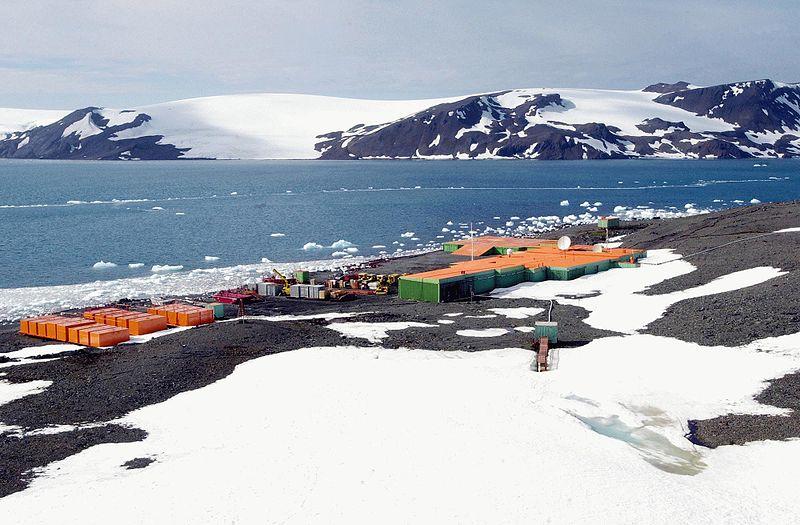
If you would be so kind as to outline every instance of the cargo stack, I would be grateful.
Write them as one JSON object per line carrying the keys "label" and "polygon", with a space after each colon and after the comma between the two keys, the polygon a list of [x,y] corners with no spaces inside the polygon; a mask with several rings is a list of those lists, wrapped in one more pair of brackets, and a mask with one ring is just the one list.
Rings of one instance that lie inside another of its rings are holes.
{"label": "cargo stack", "polygon": [[36,337],[94,347],[109,347],[129,340],[129,329],[97,323],[92,320],[75,317],[59,316],[45,316],[41,317],[24,319],[20,323],[20,333]]}
{"label": "cargo stack", "polygon": [[279,296],[282,289],[282,286],[276,283],[268,282],[261,282],[257,284],[257,294],[263,297]]}
{"label": "cargo stack", "polygon": [[103,308],[99,309],[86,311],[83,317],[108,326],[114,326],[128,329],[130,334],[135,336],[148,334],[167,329],[167,318],[161,315],[125,310],[117,308]]}
{"label": "cargo stack", "polygon": [[214,319],[223,319],[225,315],[224,304],[222,303],[209,303],[205,305],[205,308],[210,309],[214,312]]}
{"label": "cargo stack", "polygon": [[290,297],[314,299],[325,299],[325,285],[297,284],[290,287]]}
{"label": "cargo stack", "polygon": [[148,309],[148,314],[163,316],[167,318],[167,324],[171,326],[197,326],[214,322],[214,310],[211,309],[176,303],[154,307]]}

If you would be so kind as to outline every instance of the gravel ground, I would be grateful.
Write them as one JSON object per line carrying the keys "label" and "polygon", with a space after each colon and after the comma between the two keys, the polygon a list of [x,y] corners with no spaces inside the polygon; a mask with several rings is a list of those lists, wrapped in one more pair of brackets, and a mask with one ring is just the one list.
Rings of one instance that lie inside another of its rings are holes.
{"label": "gravel ground", "polygon": [[[54,382],[47,390],[0,406],[0,421],[23,430],[0,436],[0,496],[24,489],[33,470],[97,444],[145,439],[144,431],[105,423],[121,417],[133,410],[166,400],[179,393],[202,387],[229,375],[238,364],[261,356],[312,346],[373,346],[366,339],[348,338],[325,327],[328,321],[314,320],[225,322],[169,335],[138,345],[122,345],[110,350],[81,350],[56,360],[1,368],[2,380],[14,383],[45,379]],[[790,272],[787,276],[748,289],[677,303],[646,331],[705,344],[736,345],[771,335],[794,333],[800,330],[798,295],[786,291],[798,289],[800,234],[790,234],[735,245],[690,258],[699,270],[657,285],[645,293],[659,294],[702,284],[729,272],[761,265],[774,265]],[[295,315],[347,312],[360,314],[343,322],[414,321],[437,326],[389,332],[381,347],[476,351],[507,347],[530,347],[531,336],[513,328],[532,325],[532,319],[511,319],[494,314],[488,309],[527,306],[549,307],[549,303],[524,300],[488,299],[438,305],[404,301],[395,296],[369,296],[338,303],[273,297],[247,307],[250,316]],[[743,208],[686,219],[630,222],[615,234],[626,234],[624,245],[647,248],[672,247],[685,254],[751,235],[799,225],[800,204],[796,202]],[[703,421],[691,421],[689,438],[700,445],[715,446],[800,436],[800,411],[789,417],[729,415]],[[583,309],[555,303],[552,317],[560,323],[561,346],[578,346],[611,333],[591,328],[583,322],[587,314]],[[773,381],[756,399],[763,403],[797,410],[800,372]],[[375,272],[413,272],[440,267],[460,258],[439,252],[389,261]],[[0,363],[6,353],[43,342],[18,334],[14,325],[0,326]],[[599,233],[592,227],[574,227],[547,235],[552,238],[569,233],[577,243],[597,242]],[[467,338],[455,332],[466,329],[505,328],[509,332],[499,337]],[[43,435],[32,435],[26,432],[54,425],[85,425],[95,423],[101,426]],[[146,468],[151,458],[131,458],[129,468]],[[236,307],[228,307],[227,313],[235,315]],[[453,324],[440,324],[438,320],[451,320]],[[445,313],[462,313],[451,318]]]}

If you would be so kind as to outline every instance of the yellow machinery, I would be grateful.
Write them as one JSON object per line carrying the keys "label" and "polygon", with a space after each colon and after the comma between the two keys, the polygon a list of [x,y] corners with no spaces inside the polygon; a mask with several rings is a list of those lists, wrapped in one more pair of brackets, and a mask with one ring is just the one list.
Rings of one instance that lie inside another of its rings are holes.
{"label": "yellow machinery", "polygon": [[285,296],[290,296],[291,291],[289,279],[276,269],[273,269],[273,273],[279,278],[283,281],[283,286],[282,291]]}

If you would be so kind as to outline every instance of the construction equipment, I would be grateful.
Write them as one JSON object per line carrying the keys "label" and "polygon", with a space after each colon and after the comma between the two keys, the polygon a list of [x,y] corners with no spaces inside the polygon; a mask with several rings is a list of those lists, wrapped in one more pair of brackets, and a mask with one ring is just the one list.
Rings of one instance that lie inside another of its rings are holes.
{"label": "construction equipment", "polygon": [[272,269],[273,273],[281,280],[283,284],[282,293],[286,296],[290,296],[291,290],[291,284],[290,280],[277,269]]}
{"label": "construction equipment", "polygon": [[238,288],[240,289],[223,290],[212,296],[217,302],[225,304],[238,304],[239,301],[250,301],[256,298],[257,293],[255,291],[244,288]]}

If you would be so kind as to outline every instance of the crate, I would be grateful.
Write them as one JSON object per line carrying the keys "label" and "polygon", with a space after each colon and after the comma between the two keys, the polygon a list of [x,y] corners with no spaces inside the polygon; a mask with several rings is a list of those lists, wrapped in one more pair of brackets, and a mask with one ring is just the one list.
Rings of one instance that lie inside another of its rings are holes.
{"label": "crate", "polygon": [[280,295],[282,287],[276,283],[264,282],[257,284],[257,291],[258,295],[265,297],[271,297]]}
{"label": "crate", "polygon": [[[224,304],[220,303],[210,303],[206,305],[206,308],[212,310],[214,314],[215,319],[223,319],[225,314],[224,309]],[[259,283],[259,286],[263,284],[268,284],[266,283]]]}

